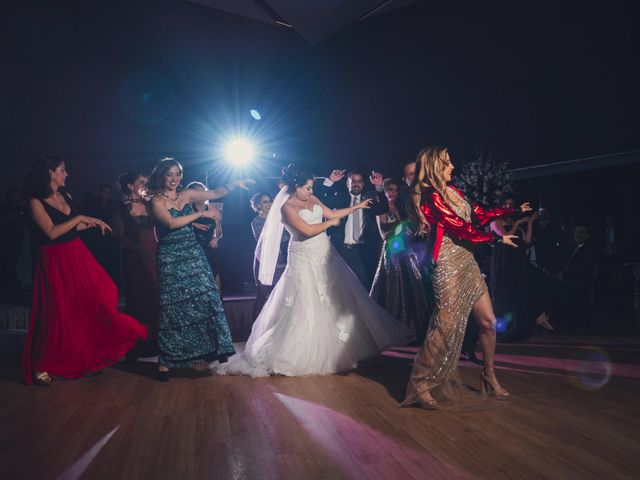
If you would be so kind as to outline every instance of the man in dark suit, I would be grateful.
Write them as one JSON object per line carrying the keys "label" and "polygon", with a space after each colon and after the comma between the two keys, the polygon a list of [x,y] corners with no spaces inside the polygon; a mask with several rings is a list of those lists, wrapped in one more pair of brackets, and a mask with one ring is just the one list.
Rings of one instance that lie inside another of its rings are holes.
{"label": "man in dark suit", "polygon": [[403,175],[402,180],[407,186],[411,186],[416,174],[416,161],[412,161],[407,163],[403,166]]}
{"label": "man in dark suit", "polygon": [[552,303],[549,308],[560,330],[567,331],[585,330],[589,328],[589,316],[597,269],[597,261],[596,252],[589,241],[589,231],[585,225],[578,224],[574,229],[573,236],[576,246],[561,272],[551,279],[550,290],[553,296]]}
{"label": "man in dark suit", "polygon": [[415,177],[416,173],[416,161],[412,161],[407,163],[403,167],[403,175],[401,179],[403,184],[399,185],[398,194],[398,199],[397,204],[402,204],[404,208],[408,205],[405,204],[409,201],[410,193],[410,187]]}
{"label": "man in dark suit", "polygon": [[586,226],[578,224],[574,230],[574,239],[576,246],[559,276],[560,281],[564,284],[563,294],[561,327],[563,322],[566,329],[580,329],[589,328],[589,311],[592,301],[593,288],[597,269],[597,259],[595,250],[589,242],[589,233]]}
{"label": "man in dark suit", "polygon": [[370,208],[357,210],[351,214],[337,227],[330,229],[328,233],[334,246],[365,287],[370,289],[380,252],[381,239],[377,229],[376,216],[388,212],[388,203],[382,188],[383,175],[373,171],[370,180],[375,187],[375,191],[369,192],[364,192],[365,178],[361,172],[353,171],[347,175],[346,188],[339,183],[345,176],[345,170],[334,170],[329,177],[320,185],[316,187],[316,192],[321,200],[331,209],[347,208],[369,198],[373,200]]}

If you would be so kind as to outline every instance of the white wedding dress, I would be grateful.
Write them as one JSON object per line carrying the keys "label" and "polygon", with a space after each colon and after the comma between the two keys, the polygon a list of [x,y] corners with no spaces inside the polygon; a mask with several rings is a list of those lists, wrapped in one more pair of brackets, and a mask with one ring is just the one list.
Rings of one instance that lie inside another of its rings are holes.
{"label": "white wedding dress", "polygon": [[[359,360],[378,354],[389,347],[406,344],[406,333],[403,326],[369,297],[367,292],[355,275],[335,250],[324,232],[308,239],[287,227],[291,234],[287,267],[254,324],[244,351],[230,358],[228,363],[212,365],[217,375],[245,375],[259,377],[277,374],[288,376],[323,375],[347,371],[356,367]],[[323,221],[321,206],[315,204],[312,210],[304,209],[299,211],[299,216],[309,224],[317,224]]]}

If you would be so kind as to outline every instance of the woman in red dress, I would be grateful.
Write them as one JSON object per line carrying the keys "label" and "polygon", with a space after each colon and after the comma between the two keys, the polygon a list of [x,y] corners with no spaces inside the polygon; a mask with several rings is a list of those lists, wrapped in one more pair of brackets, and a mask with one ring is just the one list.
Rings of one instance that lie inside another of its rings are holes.
{"label": "woman in red dress", "polygon": [[56,157],[47,156],[36,159],[26,187],[31,215],[39,245],[39,254],[34,265],[33,292],[29,329],[23,357],[23,372],[25,383],[47,385],[52,382],[52,376],[78,378],[116,363],[130,350],[138,339],[147,337],[146,328],[130,316],[119,313],[117,309],[117,288],[109,276],[97,262],[78,236],[78,231],[90,228],[100,228],[103,234],[112,229],[100,219],[77,214],[70,197],[63,189],[67,176],[64,162]]}

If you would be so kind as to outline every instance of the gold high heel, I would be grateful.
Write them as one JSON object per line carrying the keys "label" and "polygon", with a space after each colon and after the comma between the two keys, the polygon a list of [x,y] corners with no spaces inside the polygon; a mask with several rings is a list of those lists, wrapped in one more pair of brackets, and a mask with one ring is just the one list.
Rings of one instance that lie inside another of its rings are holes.
{"label": "gold high heel", "polygon": [[536,321],[536,325],[541,328],[548,331],[553,331],[555,330],[553,326],[550,322],[548,316],[544,312],[539,316],[537,317]]}
{"label": "gold high heel", "polygon": [[53,382],[53,378],[47,373],[49,372],[35,372],[34,375],[34,382],[36,385],[47,386],[51,385]]}
{"label": "gold high heel", "polygon": [[484,396],[489,395],[498,400],[507,400],[510,396],[509,392],[501,387],[502,391],[503,392],[499,392],[494,385],[492,385],[489,379],[483,370],[481,373],[481,391]]}
{"label": "gold high heel", "polygon": [[422,400],[417,401],[411,405],[409,406],[415,406],[415,407],[427,410],[436,410],[440,409],[440,405],[439,404],[436,400],[433,399],[429,401],[420,401]]}
{"label": "gold high heel", "polygon": [[428,410],[436,410],[440,408],[439,403],[435,399],[431,398],[429,400],[425,400],[418,394],[418,400],[413,401],[409,403],[405,403],[406,401],[400,404],[400,408],[407,408],[414,407],[423,409]]}

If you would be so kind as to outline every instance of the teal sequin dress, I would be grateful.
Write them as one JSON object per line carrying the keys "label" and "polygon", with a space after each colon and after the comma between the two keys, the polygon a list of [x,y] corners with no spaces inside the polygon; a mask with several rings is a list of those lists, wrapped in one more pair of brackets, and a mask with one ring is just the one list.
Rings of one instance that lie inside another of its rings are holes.
{"label": "teal sequin dress", "polygon": [[[156,224],[156,234],[158,239],[157,256],[158,279],[160,298],[159,341],[159,365],[169,368],[187,367],[209,361],[222,360],[235,353],[219,290],[202,249],[196,240],[191,224],[172,230],[162,225]],[[172,208],[168,211],[173,218],[193,213],[191,205],[187,203],[181,211]]]}

